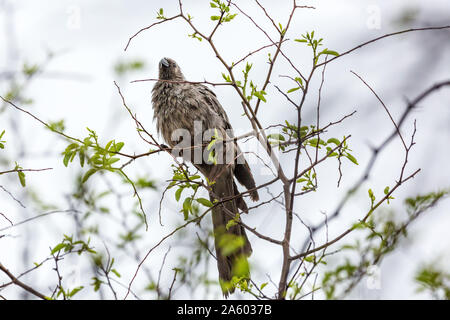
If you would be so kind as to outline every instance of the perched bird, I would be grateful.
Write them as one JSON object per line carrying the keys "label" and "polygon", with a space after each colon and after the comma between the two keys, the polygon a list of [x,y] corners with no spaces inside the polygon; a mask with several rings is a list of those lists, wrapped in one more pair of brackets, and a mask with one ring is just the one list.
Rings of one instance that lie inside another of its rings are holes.
{"label": "perched bird", "polygon": [[[203,85],[186,81],[179,67],[175,61],[169,58],[163,58],[159,63],[159,78],[152,91],[152,102],[157,129],[167,143],[174,149],[181,144],[177,132],[189,133],[191,139],[184,141],[183,157],[192,163],[207,179],[211,187],[210,194],[211,202],[216,203],[212,210],[213,230],[215,242],[216,255],[220,284],[225,297],[234,292],[234,287],[230,284],[233,276],[246,278],[250,276],[247,258],[251,253],[252,249],[243,226],[238,223],[231,223],[227,226],[228,222],[237,216],[239,209],[245,212],[249,210],[238,190],[234,178],[249,190],[250,197],[254,202],[259,200],[254,179],[248,164],[234,139],[233,131],[228,118],[224,110],[213,91]],[[228,161],[215,161],[207,156],[195,157],[195,151],[201,151],[200,155],[211,154],[210,143],[213,137],[220,146],[214,149],[216,157],[227,155]],[[208,131],[215,133],[205,140],[203,134]],[[195,150],[187,154],[185,149]],[[217,139],[216,135],[220,135],[222,139]],[[200,124],[201,132],[196,127]],[[231,162],[228,156],[231,151]]]}

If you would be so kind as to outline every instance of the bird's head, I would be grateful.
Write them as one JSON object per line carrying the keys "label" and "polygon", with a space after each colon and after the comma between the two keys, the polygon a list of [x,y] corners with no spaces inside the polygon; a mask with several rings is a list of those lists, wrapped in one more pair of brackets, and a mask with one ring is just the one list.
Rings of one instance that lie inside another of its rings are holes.
{"label": "bird's head", "polygon": [[159,79],[164,80],[184,80],[184,77],[178,65],[173,59],[168,58],[164,58],[160,60],[159,65]]}

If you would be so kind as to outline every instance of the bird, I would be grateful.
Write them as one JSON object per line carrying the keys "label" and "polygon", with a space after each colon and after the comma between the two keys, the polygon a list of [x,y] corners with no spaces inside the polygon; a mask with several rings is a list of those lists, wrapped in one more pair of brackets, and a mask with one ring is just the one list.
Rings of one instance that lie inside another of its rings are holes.
{"label": "bird", "polygon": [[[178,133],[188,133],[193,139],[185,140],[182,150],[182,157],[190,162],[208,179],[210,200],[213,205],[212,210],[213,233],[220,287],[225,298],[234,292],[233,278],[250,280],[250,273],[248,258],[252,252],[252,248],[247,236],[243,225],[236,221],[236,217],[240,217],[239,211],[248,213],[248,208],[237,186],[235,179],[247,189],[251,200],[258,201],[259,197],[254,178],[250,168],[234,137],[233,129],[226,113],[214,92],[202,83],[187,81],[184,76],[179,66],[173,59],[165,57],[159,61],[159,77],[152,90],[152,104],[157,130],[169,146],[174,149],[181,144]],[[228,161],[215,161],[211,156],[211,143],[214,139],[214,156],[227,156]],[[208,141],[204,141],[207,131],[213,132]],[[185,152],[193,149],[194,154]],[[200,143],[195,139],[201,136]],[[200,131],[195,127],[200,125]],[[207,156],[197,157],[198,154]]]}

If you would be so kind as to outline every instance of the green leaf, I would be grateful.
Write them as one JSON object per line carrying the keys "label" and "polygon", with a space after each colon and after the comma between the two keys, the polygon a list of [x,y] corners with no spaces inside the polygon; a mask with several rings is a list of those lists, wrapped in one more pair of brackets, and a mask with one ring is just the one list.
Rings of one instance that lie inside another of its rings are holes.
{"label": "green leaf", "polygon": [[281,134],[270,134],[266,136],[268,137],[266,138],[280,141],[285,141],[285,137]]}
{"label": "green leaf", "polygon": [[23,70],[22,70],[24,74],[28,76],[32,76],[34,74],[39,70],[39,66],[37,65],[28,65],[26,62],[23,66]]}
{"label": "green leaf", "polygon": [[200,36],[199,37],[195,31],[193,34],[188,34],[189,37],[197,39],[198,41],[202,41],[203,40]]}
{"label": "green leaf", "polygon": [[296,77],[295,80],[296,81],[302,86],[303,86],[303,81],[301,77]]}
{"label": "green leaf", "polygon": [[23,171],[18,171],[18,175],[20,183],[23,186],[21,187],[25,187],[26,186],[25,175]]}
{"label": "green leaf", "polygon": [[88,170],[83,177],[82,182],[83,183],[85,183],[92,175],[98,171],[98,169],[94,168],[92,168]]}
{"label": "green leaf", "polygon": [[260,291],[261,290],[266,286],[267,286],[268,282],[264,282],[266,283],[262,283],[260,287]]}
{"label": "green leaf", "polygon": [[220,18],[220,16],[211,16],[210,19],[214,21],[221,19]]}
{"label": "green leaf", "polygon": [[321,54],[326,54],[335,56],[339,56],[339,53],[335,51],[326,49],[322,51]]}
{"label": "green leaf", "polygon": [[327,149],[327,154],[330,154],[327,156],[332,157],[338,156],[338,153],[334,152],[332,152],[332,148],[330,147],[325,148]]}
{"label": "green leaf", "polygon": [[280,31],[283,31],[283,27],[281,23],[278,23],[278,24]]}
{"label": "green leaf", "polygon": [[182,191],[185,189],[181,187],[180,188],[176,190],[175,195],[176,202],[177,201],[179,201],[181,197]]}
{"label": "green leaf", "polygon": [[231,82],[230,76],[225,74],[226,73],[222,73],[222,76],[226,82]]}
{"label": "green leaf", "polygon": [[237,15],[238,14],[227,14],[225,18],[223,20],[224,22],[228,22],[234,19]]}
{"label": "green leaf", "polygon": [[352,162],[357,165],[359,165],[355,157],[352,155],[348,153],[345,155],[351,162]]}
{"label": "green leaf", "polygon": [[359,223],[355,223],[352,227],[352,229],[363,229],[367,227],[367,224],[363,222],[357,222]]}
{"label": "green leaf", "polygon": [[111,145],[114,141],[115,140],[112,140],[108,142],[104,149],[107,151],[109,151],[109,149]]}
{"label": "green leaf", "polygon": [[109,159],[108,160],[108,164],[111,165],[116,162],[120,160],[119,158],[111,158]]}
{"label": "green leaf", "polygon": [[370,198],[372,205],[373,205],[376,199],[376,198],[372,190],[373,189],[368,189],[369,198]]}
{"label": "green leaf", "polygon": [[67,167],[70,159],[72,155],[73,152],[71,151],[66,151],[65,155],[63,159],[63,163],[65,167]]}
{"label": "green leaf", "polygon": [[85,153],[83,148],[82,147],[79,151],[78,156],[79,154],[80,166],[83,167],[84,167],[85,157]]}
{"label": "green leaf", "polygon": [[334,138],[331,138],[327,140],[327,143],[333,143],[338,146],[339,144],[340,146],[340,141],[338,139]]}
{"label": "green leaf", "polygon": [[304,43],[308,42],[307,41],[306,39],[294,39],[294,41]]}
{"label": "green leaf", "polygon": [[266,98],[264,96],[265,92],[263,91],[255,91],[253,94],[259,99],[264,102],[267,102]]}
{"label": "green leaf", "polygon": [[100,288],[101,284],[105,283],[97,278],[97,277],[93,277],[91,278],[94,282],[90,285],[94,286],[94,292],[97,292]]}
{"label": "green leaf", "polygon": [[318,147],[320,145],[326,145],[326,143],[321,139],[316,138],[312,138],[308,140],[307,143],[313,147]]}
{"label": "green leaf", "polygon": [[208,207],[212,207],[213,205],[211,201],[205,198],[197,198],[196,201],[204,206]]}
{"label": "green leaf", "polygon": [[120,151],[123,147],[124,146],[124,142],[120,142],[118,143],[114,143],[113,148],[112,146],[111,151],[117,152],[121,152]]}
{"label": "green leaf", "polygon": [[119,279],[121,277],[120,273],[115,269],[111,269],[111,273],[112,271]]}
{"label": "green leaf", "polygon": [[384,194],[387,195],[389,192],[390,187],[388,185],[384,190]]}
{"label": "green leaf", "polygon": [[253,63],[248,63],[247,61],[246,66],[245,73],[246,73],[248,74],[251,69],[253,65]]}
{"label": "green leaf", "polygon": [[300,87],[295,87],[290,89],[286,92],[289,93],[296,91],[300,89]]}
{"label": "green leaf", "polygon": [[[122,75],[126,73],[139,70],[143,68],[144,68],[145,64],[143,61],[137,60],[132,60],[134,61],[118,62],[114,67],[115,72],[119,75]],[[158,15],[157,18],[161,20],[166,18],[162,15]]]}
{"label": "green leaf", "polygon": [[183,210],[182,210],[184,215],[184,219],[187,220],[188,218],[189,212],[193,211],[192,210],[192,198],[189,197],[185,199],[183,203]]}
{"label": "green leaf", "polygon": [[77,287],[72,290],[68,293],[68,296],[71,297],[75,295],[77,293],[85,287],[82,286],[78,286],[80,287]]}
{"label": "green leaf", "polygon": [[66,247],[66,244],[64,243],[60,243],[54,247],[51,251],[51,255],[55,254],[55,253],[60,251],[61,250]]}

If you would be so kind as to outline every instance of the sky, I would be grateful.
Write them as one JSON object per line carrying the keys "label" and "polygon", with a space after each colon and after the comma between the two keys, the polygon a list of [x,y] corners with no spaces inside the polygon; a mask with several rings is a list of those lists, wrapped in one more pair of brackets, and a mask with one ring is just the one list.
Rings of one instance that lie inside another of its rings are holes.
{"label": "sky", "polygon": [[[156,78],[158,62],[163,56],[177,60],[188,80],[222,82],[223,67],[205,41],[198,41],[187,36],[192,32],[186,24],[176,20],[157,26],[138,35],[124,51],[128,39],[140,29],[155,22],[156,12],[163,6],[165,16],[177,15],[178,1],[62,1],[0,0],[0,93],[7,89],[6,75],[21,69],[24,63],[42,65],[50,52],[54,54],[39,77],[28,84],[24,95],[33,98],[32,111],[46,121],[55,121],[64,118],[67,132],[74,136],[86,137],[86,127],[95,129],[104,142],[109,137],[126,142],[126,152],[145,152],[146,148],[136,134],[133,121],[127,116],[113,82],[119,85],[129,105],[151,132],[156,133],[150,99],[153,82],[130,82],[137,79]],[[377,89],[396,120],[405,108],[405,100],[413,98],[436,82],[450,78],[449,31],[430,32],[426,31],[389,38],[365,47],[329,65],[322,98],[322,124],[335,120],[355,110],[356,114],[329,133],[338,136],[352,134],[351,147],[361,165],[343,164],[343,181],[336,189],[337,176],[336,164],[325,165],[320,178],[321,192],[305,195],[294,207],[309,224],[322,220],[321,212],[332,212],[345,192],[361,174],[370,156],[370,146],[379,144],[393,129],[388,117],[371,92],[349,71],[355,71]],[[317,9],[299,9],[287,36],[291,41],[286,44],[286,52],[298,66],[307,69],[310,65],[310,52],[294,40],[311,30],[324,39],[325,47],[338,52],[343,52],[363,42],[387,33],[407,28],[449,24],[449,1],[342,1],[303,1]],[[429,297],[416,292],[417,287],[411,280],[419,264],[428,261],[446,265],[450,264],[448,228],[450,224],[448,199],[411,226],[410,238],[402,242],[398,251],[387,257],[380,266],[381,286],[373,292],[363,286],[352,293],[351,298],[402,298]],[[449,187],[450,173],[447,162],[449,151],[450,98],[448,88],[431,96],[412,114],[404,128],[404,134],[409,138],[413,129],[413,120],[417,119],[416,142],[408,163],[409,173],[420,167],[422,172],[397,193],[391,209],[401,211],[404,197]],[[54,202],[63,207],[66,203],[61,194],[70,193],[72,186],[64,182],[79,171],[75,165],[64,168],[60,155],[65,142],[49,138],[49,133],[32,119],[9,111],[0,115],[0,131],[14,122],[21,128],[18,136],[7,136],[9,145],[22,145],[28,156],[20,159],[22,167],[53,167],[51,171],[29,176],[29,183],[47,202]],[[371,188],[380,192],[397,176],[404,156],[400,141],[396,139],[386,149],[375,166],[370,179],[347,207],[343,216],[333,222],[329,237],[337,235],[359,217],[367,205],[366,189]],[[241,14],[234,21],[220,29],[216,35],[215,44],[225,60],[234,61],[258,47],[268,44],[266,38]],[[274,70],[275,77],[268,89],[268,103],[262,105],[259,117],[264,127],[287,120],[295,122],[295,113],[274,85],[289,89],[289,80],[278,76],[290,73],[288,64],[283,60]],[[36,222],[37,236],[29,261],[34,261],[48,253],[48,244],[58,240],[66,228],[64,217],[48,217]],[[249,128],[248,120],[243,117],[239,97],[229,88],[218,86],[213,88],[225,109],[236,132],[245,133]],[[170,159],[163,154],[132,166],[131,173],[147,172],[163,187],[171,175]],[[279,235],[282,230],[279,217],[273,213],[276,205],[267,205],[247,217],[248,224],[256,226],[262,233]],[[21,259],[8,247],[26,245],[29,230],[24,227],[11,231],[15,236],[0,240],[0,256],[14,270],[20,270]],[[280,255],[279,250],[251,236],[255,249],[250,263],[276,270]],[[194,17],[194,22],[203,30],[212,30],[211,11],[208,1],[183,1],[183,9]],[[0,191],[1,211],[16,221],[35,214],[31,209],[19,209],[9,195]],[[285,21],[292,1],[262,1],[275,21]],[[114,64],[138,58],[146,63],[144,69],[122,76],[114,73]],[[271,24],[253,1],[238,1],[239,6],[254,14],[255,20],[274,35]],[[267,70],[267,51],[249,57],[254,78],[261,79]],[[170,223],[181,205],[168,196],[162,211],[163,219]],[[304,122],[314,122],[317,94],[315,89],[305,105]],[[257,182],[263,183],[270,175],[264,166],[254,160],[253,168]],[[152,208],[161,196],[161,191],[145,194],[144,203]],[[134,266],[122,266],[125,284],[134,270]],[[166,234],[168,228],[158,227],[149,238],[154,242],[158,235]],[[304,229],[293,237],[302,244],[306,234]],[[161,260],[167,247],[154,254]],[[321,81],[317,75],[312,82],[316,89]],[[155,222],[157,218],[153,210],[149,220]],[[288,156],[282,163],[291,169]],[[274,259],[268,260],[259,252],[265,252]],[[190,294],[181,290],[178,297],[185,297]],[[20,156],[9,150],[11,157]],[[263,270],[258,277],[265,279]],[[11,180],[0,183],[6,186]]]}

